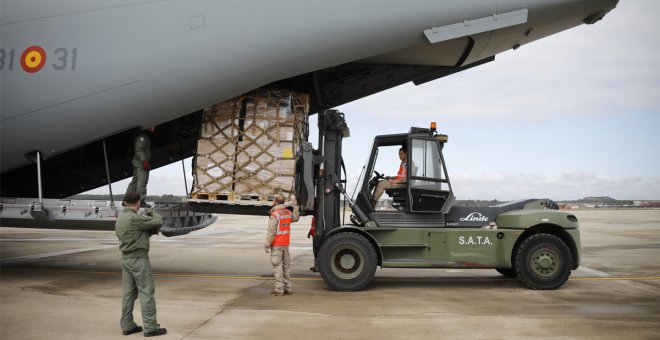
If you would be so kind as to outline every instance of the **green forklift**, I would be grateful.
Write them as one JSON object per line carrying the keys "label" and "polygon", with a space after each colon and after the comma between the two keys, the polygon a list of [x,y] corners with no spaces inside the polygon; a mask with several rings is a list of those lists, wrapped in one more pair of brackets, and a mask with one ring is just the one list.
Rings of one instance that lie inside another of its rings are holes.
{"label": "green forklift", "polygon": [[[297,170],[297,194],[302,214],[313,214],[316,227],[313,240],[315,267],[329,286],[337,291],[356,291],[364,289],[372,282],[376,268],[491,268],[508,277],[515,277],[529,288],[547,290],[560,288],[579,265],[580,257],[580,237],[578,221],[575,215],[560,211],[556,203],[548,199],[529,199],[487,207],[471,207],[453,206],[455,199],[442,150],[448,141],[448,136],[437,132],[434,128],[411,128],[408,133],[375,136],[370,156],[353,199],[347,196],[345,189],[346,173],[341,155],[343,138],[350,137],[343,113],[331,109],[319,114],[319,148],[315,150],[310,143],[302,144],[298,151]],[[392,198],[392,210],[375,209],[372,204],[372,191],[378,182],[386,179],[374,168],[381,148],[403,147],[408,154],[406,187],[386,189],[387,194]],[[342,223],[341,212],[346,210],[341,201],[341,196],[350,207],[350,223]]]}

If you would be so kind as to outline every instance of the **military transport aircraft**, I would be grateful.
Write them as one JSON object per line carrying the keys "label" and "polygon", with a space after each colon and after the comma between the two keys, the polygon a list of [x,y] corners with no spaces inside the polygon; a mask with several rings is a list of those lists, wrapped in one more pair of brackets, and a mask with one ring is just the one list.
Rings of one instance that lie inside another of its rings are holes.
{"label": "military transport aircraft", "polygon": [[130,177],[130,137],[138,128],[159,125],[153,144],[153,169],[194,155],[202,108],[258,88],[286,89],[311,94],[311,112],[318,112],[411,81],[417,85],[495,60],[495,55],[578,25],[596,23],[617,5],[618,0],[442,0],[350,0],[322,1],[289,0],[271,1],[209,0],[93,0],[85,1],[1,0],[0,22],[1,38],[0,58],[1,90],[0,135],[1,197],[66,197],[107,184],[109,172],[110,182]]}

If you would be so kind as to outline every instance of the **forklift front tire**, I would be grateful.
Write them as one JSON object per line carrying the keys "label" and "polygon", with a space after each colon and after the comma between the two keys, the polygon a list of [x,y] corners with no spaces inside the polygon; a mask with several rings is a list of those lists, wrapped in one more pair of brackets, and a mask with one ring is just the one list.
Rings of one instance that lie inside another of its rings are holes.
{"label": "forklift front tire", "polygon": [[377,257],[375,249],[372,245],[364,236],[351,232],[343,232],[332,236],[321,246],[319,253],[318,268],[325,282],[333,289],[339,291],[360,291],[372,282],[377,265]]}

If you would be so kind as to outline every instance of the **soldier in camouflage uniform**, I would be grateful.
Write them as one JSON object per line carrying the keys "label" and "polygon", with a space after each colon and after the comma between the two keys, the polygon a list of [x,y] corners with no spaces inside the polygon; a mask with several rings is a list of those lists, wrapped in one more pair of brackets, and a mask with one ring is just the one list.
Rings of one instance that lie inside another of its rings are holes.
{"label": "soldier in camouflage uniform", "polygon": [[273,207],[269,213],[270,215],[268,227],[268,231],[265,246],[265,252],[270,254],[274,277],[274,289],[273,294],[279,296],[292,294],[292,286],[290,278],[290,255],[289,251],[290,237],[290,224],[299,220],[299,209],[294,197],[291,202],[294,207],[293,213],[284,206],[285,198],[281,195],[276,195],[273,201]]}
{"label": "soldier in camouflage uniform", "polygon": [[135,138],[133,148],[134,154],[132,159],[133,171],[133,177],[127,188],[127,192],[138,192],[141,196],[141,201],[140,203],[142,207],[151,207],[144,201],[148,190],[146,189],[149,177],[151,154],[151,144],[149,135],[155,131],[155,127],[151,127],[139,133]]}
{"label": "soldier in camouflage uniform", "polygon": [[150,236],[158,233],[163,221],[161,216],[152,212],[152,216],[144,216],[137,213],[140,208],[140,195],[135,192],[128,192],[124,197],[125,209],[118,219],[115,226],[115,232],[119,242],[119,249],[122,254],[122,285],[123,291],[122,314],[120,323],[124,336],[142,331],[142,327],[138,326],[133,319],[133,311],[134,303],[139,294],[145,337],[156,336],[166,334],[167,330],[160,327],[157,322],[155,300],[154,296],[155,290],[148,254],[149,250],[149,240]]}

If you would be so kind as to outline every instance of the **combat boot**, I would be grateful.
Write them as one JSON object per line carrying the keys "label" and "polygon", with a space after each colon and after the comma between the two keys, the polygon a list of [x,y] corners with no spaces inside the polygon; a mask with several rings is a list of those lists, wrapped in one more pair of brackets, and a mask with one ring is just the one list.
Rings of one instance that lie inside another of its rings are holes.
{"label": "combat boot", "polygon": [[141,332],[144,329],[140,326],[136,326],[132,329],[128,330],[123,330],[122,333],[124,335],[129,335],[135,333]]}
{"label": "combat boot", "polygon": [[167,332],[166,328],[160,328],[154,331],[144,333],[144,337],[151,337],[156,336],[165,335]]}

